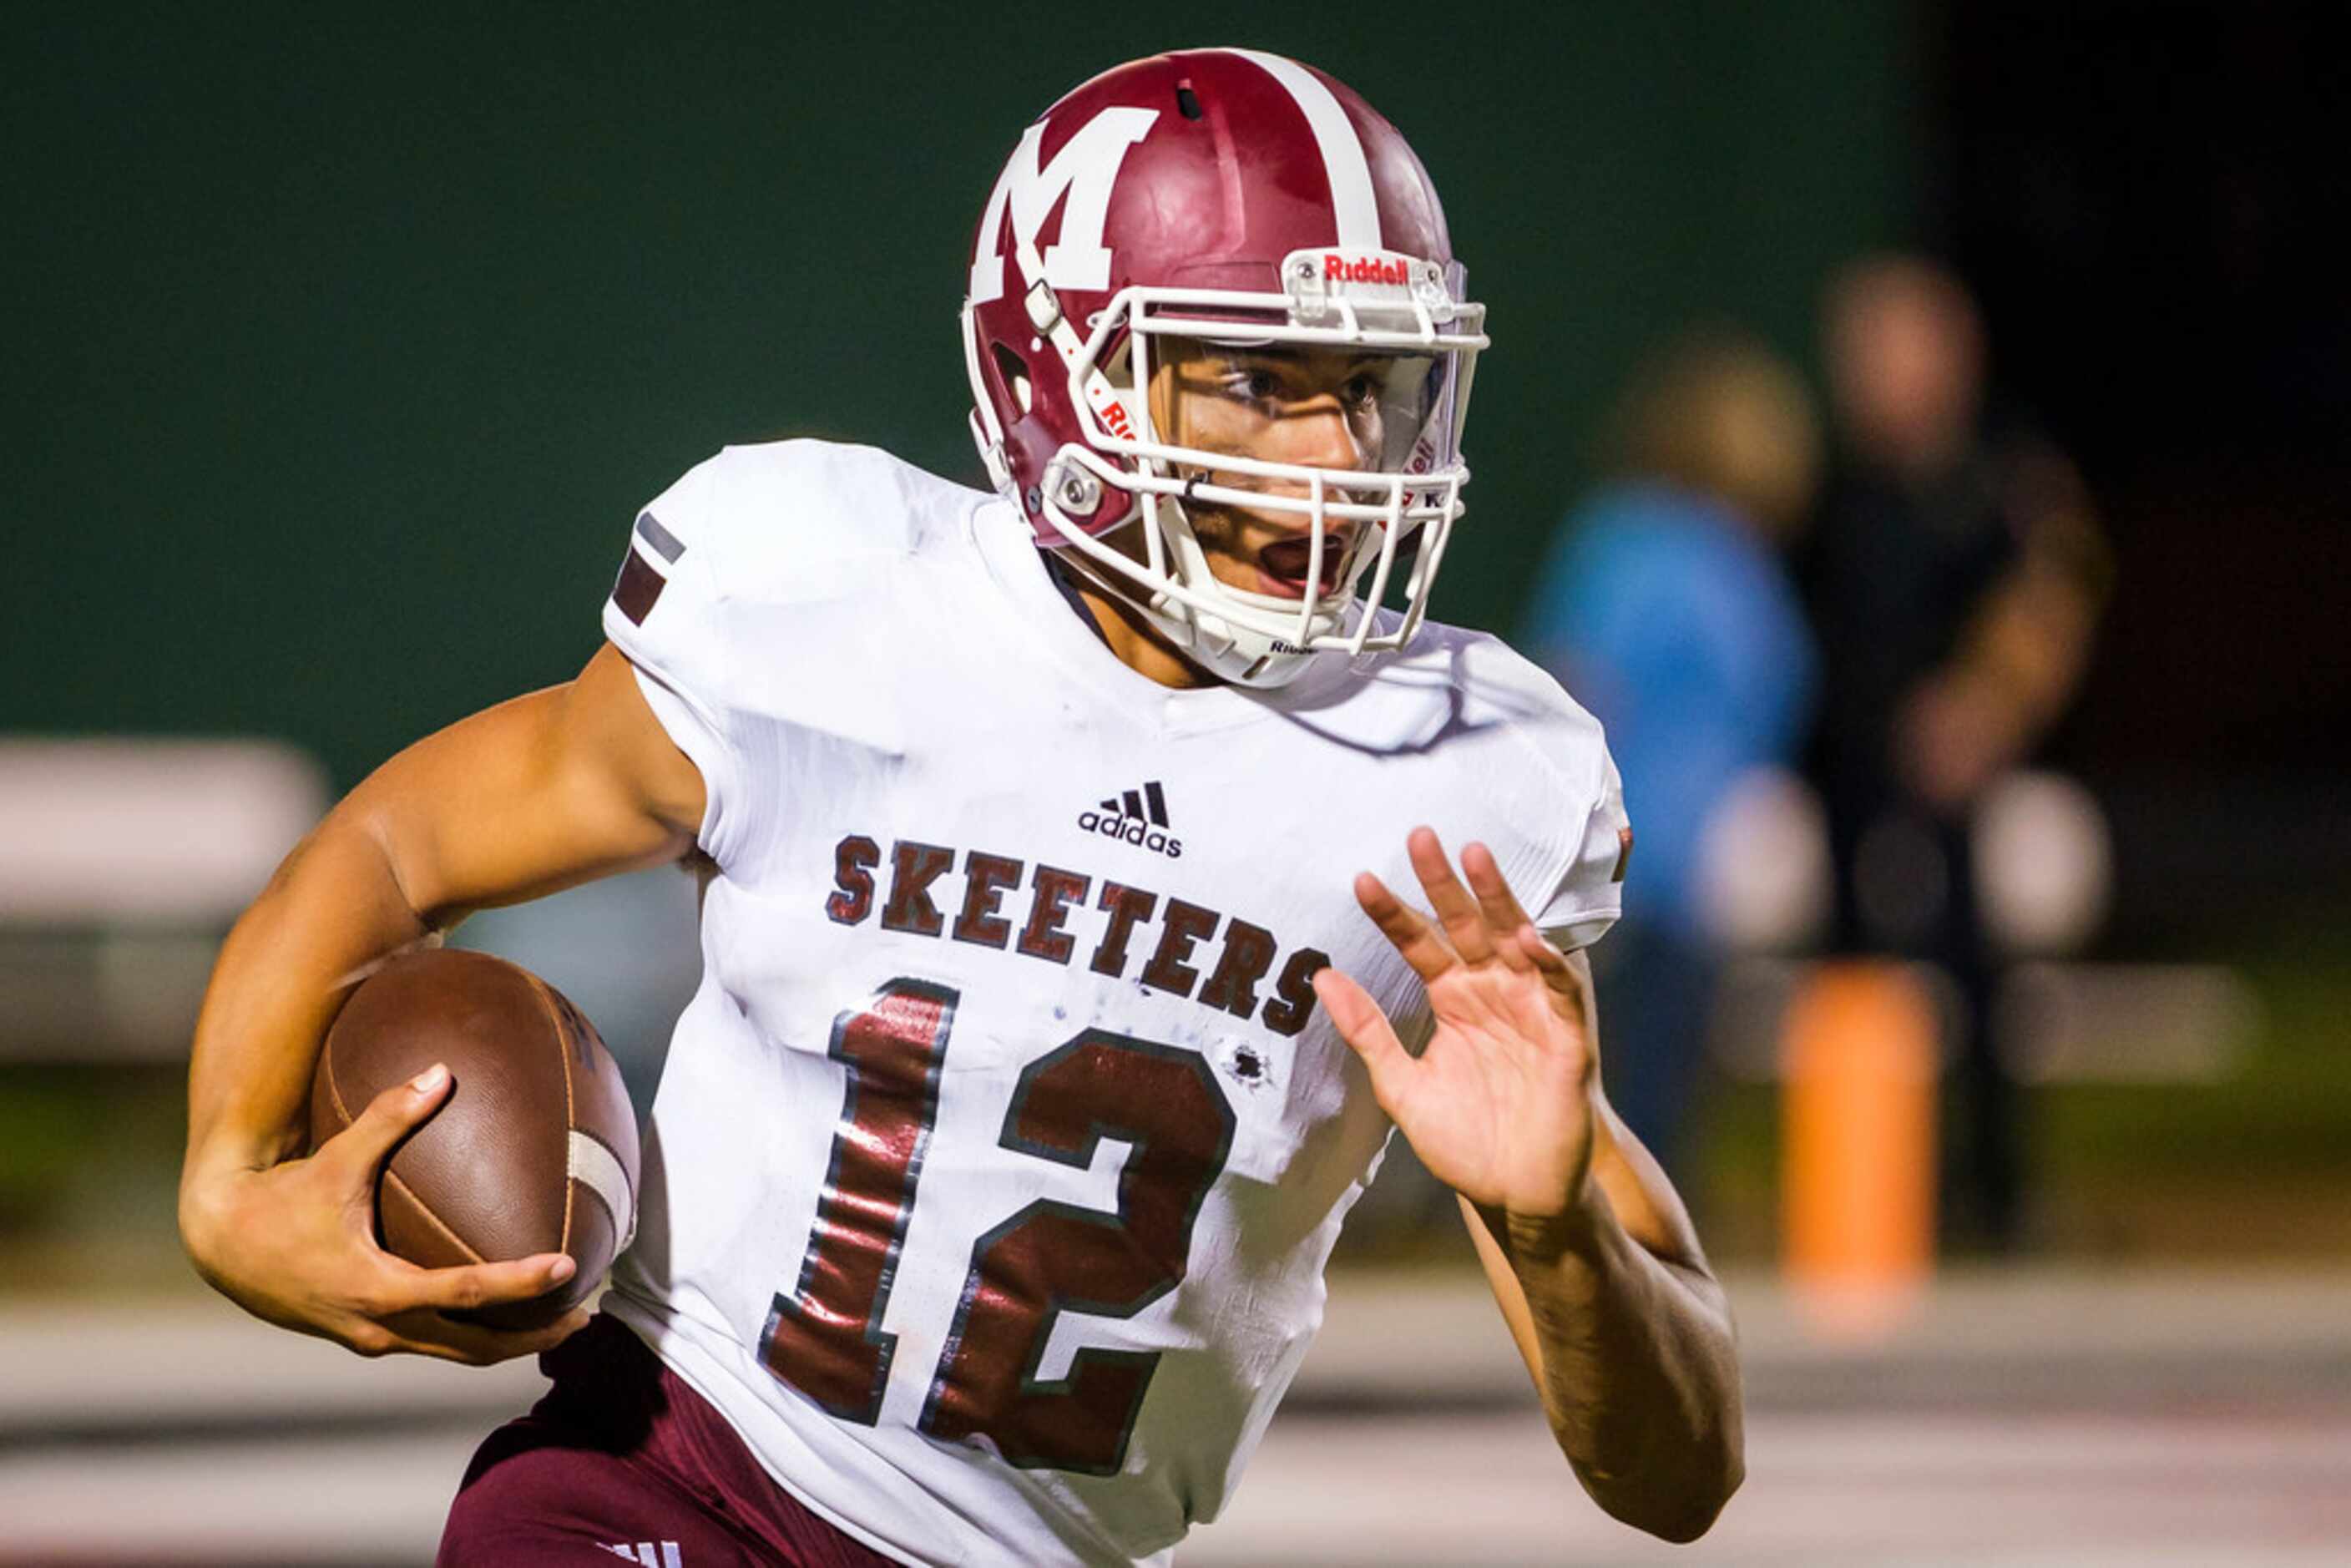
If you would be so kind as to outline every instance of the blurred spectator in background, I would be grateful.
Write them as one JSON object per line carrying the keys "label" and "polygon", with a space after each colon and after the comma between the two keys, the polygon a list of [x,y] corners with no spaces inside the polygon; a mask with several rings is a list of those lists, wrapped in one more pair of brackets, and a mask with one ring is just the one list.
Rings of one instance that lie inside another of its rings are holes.
{"label": "blurred spectator in background", "polygon": [[1618,928],[1594,953],[1607,1094],[1631,1127],[1677,1179],[1687,1173],[1685,1141],[1719,962],[1699,899],[1701,842],[1707,822],[1749,769],[1792,761],[1803,733],[1815,674],[1813,645],[1778,552],[1812,507],[1820,454],[1816,420],[1801,380],[1769,349],[1741,333],[1698,334],[1667,348],[1637,371],[1612,423],[1611,481],[1571,515],[1537,585],[1525,643],[1604,724],[1638,839]]}
{"label": "blurred spectator in background", "polygon": [[1855,263],[1830,284],[1822,325],[1834,437],[1832,478],[1801,554],[1800,575],[1823,661],[1814,762],[1836,867],[1838,945],[1845,951],[1932,961],[1954,980],[1959,1003],[1945,1121],[1942,1211],[1947,1242],[2007,1250],[2019,1240],[2022,1158],[2022,1108],[1986,1030],[1995,967],[1980,920],[1969,834],[1971,810],[1991,783],[2025,757],[2064,709],[2079,679],[2109,570],[2076,470],[2043,439],[1984,417],[1985,338],[1976,304],[1956,277],[1923,259],[1890,256]]}

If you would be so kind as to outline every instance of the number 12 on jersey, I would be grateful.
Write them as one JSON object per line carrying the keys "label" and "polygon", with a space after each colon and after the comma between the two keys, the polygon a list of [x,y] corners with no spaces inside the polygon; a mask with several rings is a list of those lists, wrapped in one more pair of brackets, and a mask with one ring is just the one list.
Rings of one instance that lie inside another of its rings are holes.
{"label": "number 12 on jersey", "polygon": [[[1029,1064],[1018,1080],[998,1142],[1008,1151],[1085,1169],[1104,1137],[1130,1144],[1113,1213],[1047,1198],[1031,1202],[979,1237],[919,1420],[920,1431],[946,1441],[987,1437],[1008,1461],[1022,1467],[1115,1474],[1161,1353],[1079,1348],[1065,1375],[1049,1381],[1037,1375],[1055,1323],[1064,1311],[1120,1319],[1139,1312],[1181,1283],[1200,1206],[1230,1152],[1236,1117],[1210,1067],[1199,1054],[1091,1028]],[[950,988],[905,977],[886,985],[868,1008],[836,1019],[829,1053],[847,1068],[847,1090],[796,1291],[775,1296],[760,1349],[768,1370],[841,1420],[877,1422],[897,1340],[881,1326],[918,1188],[957,998]]]}

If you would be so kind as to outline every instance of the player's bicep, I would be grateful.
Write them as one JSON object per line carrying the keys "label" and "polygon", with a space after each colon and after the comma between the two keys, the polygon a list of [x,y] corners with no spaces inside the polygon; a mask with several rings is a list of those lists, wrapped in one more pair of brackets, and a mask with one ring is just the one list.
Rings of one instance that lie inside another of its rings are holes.
{"label": "player's bicep", "polygon": [[391,759],[338,810],[378,843],[409,906],[434,925],[452,923],[472,909],[517,902],[603,875],[676,859],[691,849],[704,807],[701,776],[653,716],[624,656],[607,643],[573,682],[513,698],[427,737]]}
{"label": "player's bicep", "polygon": [[707,807],[706,791],[701,771],[650,706],[641,677],[622,651],[608,642],[601,646],[569,689],[560,744],[579,783],[622,807],[632,817],[658,822],[679,855],[691,849]]}

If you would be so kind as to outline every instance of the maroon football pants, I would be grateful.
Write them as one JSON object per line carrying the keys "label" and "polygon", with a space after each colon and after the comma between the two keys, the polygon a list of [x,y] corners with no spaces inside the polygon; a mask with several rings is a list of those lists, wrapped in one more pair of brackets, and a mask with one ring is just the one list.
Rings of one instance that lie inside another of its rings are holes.
{"label": "maroon football pants", "polygon": [[719,1413],[674,1375],[626,1326],[602,1314],[539,1361],[554,1385],[529,1413],[493,1432],[475,1455],[449,1515],[436,1561],[442,1568],[528,1568],[622,1559],[650,1568],[889,1568],[891,1562],[808,1510],[772,1480]]}

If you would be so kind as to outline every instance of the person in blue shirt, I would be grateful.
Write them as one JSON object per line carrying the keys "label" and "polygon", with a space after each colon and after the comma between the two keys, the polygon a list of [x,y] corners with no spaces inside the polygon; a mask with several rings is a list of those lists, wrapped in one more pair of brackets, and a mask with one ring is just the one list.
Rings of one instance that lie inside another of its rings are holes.
{"label": "person in blue shirt", "polygon": [[1681,1174],[1688,1155],[1684,1142],[1720,956],[1703,908],[1701,848],[1706,829],[1740,777],[1760,767],[1792,765],[1803,743],[1816,680],[1815,646],[1779,551],[1810,512],[1821,446],[1811,400],[1797,374],[1768,349],[1743,334],[1708,333],[1671,344],[1637,371],[1615,415],[1612,478],[1569,515],[1536,583],[1524,643],[1604,722],[1638,838],[1616,936],[1594,959],[1600,1006],[1609,1023],[1608,1096],[1670,1173]]}

